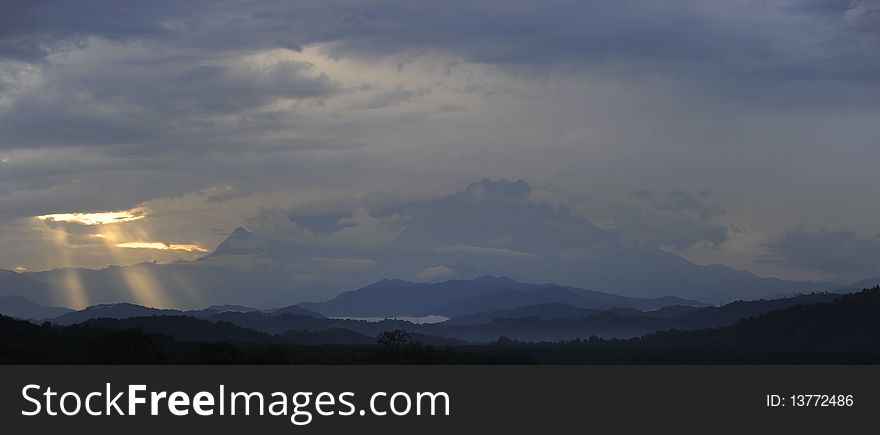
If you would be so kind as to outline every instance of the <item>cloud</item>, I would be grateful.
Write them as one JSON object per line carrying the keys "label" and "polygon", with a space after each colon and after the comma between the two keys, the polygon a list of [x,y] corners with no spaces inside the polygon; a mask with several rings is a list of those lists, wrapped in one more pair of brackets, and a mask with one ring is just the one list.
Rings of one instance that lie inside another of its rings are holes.
{"label": "cloud", "polygon": [[329,97],[341,90],[326,74],[314,71],[314,65],[307,62],[281,58],[270,53],[250,54],[233,53],[208,60],[199,60],[186,50],[167,48],[163,58],[155,53],[162,49],[149,42],[132,42],[124,46],[96,39],[82,50],[58,54],[30,75],[36,76],[29,86],[23,77],[10,84],[18,88],[6,111],[0,111],[0,130],[10,138],[2,146],[11,148],[34,147],[106,146],[159,141],[170,134],[189,137],[195,128],[205,140],[210,136],[208,126],[229,123],[221,117],[247,113],[251,120],[267,116],[261,110],[278,102]]}
{"label": "cloud", "polygon": [[121,248],[132,249],[145,249],[164,250],[177,251],[194,252],[207,253],[208,250],[198,245],[190,244],[176,244],[161,242],[124,242],[122,243],[118,243],[114,246]]}
{"label": "cloud", "polygon": [[856,0],[850,2],[849,6],[844,13],[844,19],[847,24],[857,27],[869,28],[875,30],[880,22],[880,3],[876,0]]}
{"label": "cloud", "polygon": [[137,209],[109,212],[87,212],[65,213],[59,213],[37,216],[36,218],[44,222],[59,223],[73,223],[90,226],[128,222],[140,220],[147,216],[147,210],[135,208]]}
{"label": "cloud", "polygon": [[438,246],[434,248],[438,252],[461,253],[477,255],[503,257],[518,258],[534,258],[538,257],[536,254],[501,248],[495,248],[479,246],[461,245],[457,245],[455,246]]}
{"label": "cloud", "polygon": [[249,226],[259,238],[281,240],[291,243],[324,247],[342,247],[358,249],[368,248],[387,244],[396,238],[406,227],[407,218],[399,214],[377,217],[370,214],[369,210],[363,207],[357,207],[351,215],[338,218],[332,230],[325,232],[317,232],[301,225],[292,219],[287,211],[273,208],[264,208],[248,220]]}
{"label": "cloud", "polygon": [[250,191],[239,189],[232,186],[223,186],[221,187],[213,187],[201,190],[197,193],[204,197],[206,203],[217,204],[236,199],[247,197],[252,194]]}
{"label": "cloud", "polygon": [[611,204],[605,214],[604,227],[615,232],[629,242],[648,247],[672,247],[678,250],[683,250],[697,243],[707,242],[717,246],[729,238],[729,229],[712,221],[724,212],[724,208],[713,202],[705,192],[695,196],[681,190],[675,190],[665,194],[660,194],[648,189],[638,189],[626,200]]}
{"label": "cloud", "polygon": [[317,267],[317,272],[321,274],[350,273],[360,272],[376,268],[379,264],[375,260],[360,258],[338,258],[314,257],[310,260],[315,263]]}
{"label": "cloud", "polygon": [[[703,220],[707,220],[723,212],[725,210],[720,206],[704,199],[699,199],[681,190],[677,190],[670,193],[660,200],[655,202],[654,207],[659,210],[665,211],[691,213],[695,214]],[[700,196],[709,196],[704,191]]]}
{"label": "cloud", "polygon": [[[713,249],[727,241],[732,227],[755,227],[756,234],[777,234],[794,223],[852,228],[862,234],[876,233],[877,206],[861,199],[872,195],[880,94],[876,1],[702,0],[591,2],[564,0],[512,2],[499,0],[428,2],[329,0],[325,2],[160,0],[123,7],[113,0],[57,1],[5,1],[0,24],[0,266],[52,267],[51,250],[25,220],[61,211],[124,210],[149,201],[169,208],[138,224],[157,234],[136,240],[196,240],[207,246],[221,241],[215,230],[245,225],[259,208],[284,210],[273,222],[282,238],[325,250],[351,243],[347,258],[366,258],[398,242],[404,247],[467,246],[517,250],[547,258],[625,242],[633,246]],[[462,275],[470,270],[443,258],[416,258],[404,271],[410,277],[427,267],[447,263]],[[91,251],[70,257],[91,267],[103,267],[118,260]],[[428,206],[413,205],[484,178],[513,180],[477,184]],[[347,202],[320,220],[318,201]],[[485,254],[476,269],[496,267]],[[549,192],[557,199],[551,204],[536,200]],[[508,235],[504,247],[491,240]],[[642,197],[626,196],[641,188]]]}
{"label": "cloud", "polygon": [[418,280],[423,281],[433,281],[447,279],[457,275],[454,269],[444,266],[433,266],[426,268],[413,276]]}
{"label": "cloud", "polygon": [[880,235],[872,237],[864,237],[853,231],[846,230],[836,231],[812,231],[800,226],[786,232],[767,243],[767,249],[780,260],[792,265],[811,269],[844,279],[858,279],[875,276],[880,272]]}
{"label": "cloud", "polygon": [[365,102],[360,107],[367,109],[377,109],[395,106],[402,103],[409,102],[416,98],[427,94],[431,92],[431,88],[406,89],[400,86],[395,89],[388,91],[374,94]]}

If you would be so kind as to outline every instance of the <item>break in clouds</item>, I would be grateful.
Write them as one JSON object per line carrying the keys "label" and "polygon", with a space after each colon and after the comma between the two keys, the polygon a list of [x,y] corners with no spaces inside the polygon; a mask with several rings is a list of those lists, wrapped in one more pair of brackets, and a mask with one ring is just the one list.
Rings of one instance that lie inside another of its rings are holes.
{"label": "break in clouds", "polygon": [[872,0],[433,2],[358,1],[152,2],[124,6],[109,0],[75,1],[4,1],[0,11],[0,268],[23,271],[196,260],[230,238],[236,261],[279,264],[306,283],[312,299],[385,277],[428,281],[492,273],[642,295],[641,284],[598,273],[632,264],[647,275],[675,269],[668,291],[696,275],[660,264],[722,265],[765,277],[845,283],[880,275],[876,190],[880,129],[880,2]]}

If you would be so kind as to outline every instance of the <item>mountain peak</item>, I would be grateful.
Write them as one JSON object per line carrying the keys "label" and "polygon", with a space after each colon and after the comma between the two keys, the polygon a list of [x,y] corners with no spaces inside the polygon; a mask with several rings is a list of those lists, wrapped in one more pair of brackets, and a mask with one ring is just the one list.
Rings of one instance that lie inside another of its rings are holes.
{"label": "mountain peak", "polygon": [[223,241],[217,247],[209,256],[244,254],[252,254],[258,247],[258,242],[254,234],[242,227],[238,227]]}

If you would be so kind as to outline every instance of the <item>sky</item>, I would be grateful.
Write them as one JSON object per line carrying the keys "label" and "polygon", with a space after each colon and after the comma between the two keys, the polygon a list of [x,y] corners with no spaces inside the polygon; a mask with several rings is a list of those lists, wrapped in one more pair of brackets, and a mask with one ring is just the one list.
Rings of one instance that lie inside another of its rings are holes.
{"label": "sky", "polygon": [[[390,243],[419,222],[406,205],[434,201],[481,185],[506,190],[536,206],[562,210],[614,235],[615,242],[661,249],[700,264],[721,264],[771,278],[848,281],[880,275],[880,206],[876,165],[880,153],[880,0],[458,1],[153,1],[134,4],[107,0],[0,0],[0,268],[21,271],[193,260],[209,253],[238,226],[280,239],[358,251],[362,261],[371,261],[370,249]],[[527,255],[498,240],[491,245],[468,242],[429,249],[506,256]],[[426,279],[452,276],[450,267],[435,264],[419,273]],[[339,265],[330,249],[317,263]],[[494,212],[499,227],[508,218]]]}

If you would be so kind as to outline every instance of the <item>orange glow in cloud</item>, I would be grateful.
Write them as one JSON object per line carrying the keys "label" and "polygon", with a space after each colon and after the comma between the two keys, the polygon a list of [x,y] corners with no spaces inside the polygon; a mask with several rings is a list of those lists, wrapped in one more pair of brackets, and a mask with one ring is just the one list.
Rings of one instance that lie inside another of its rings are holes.
{"label": "orange glow in cloud", "polygon": [[68,213],[52,214],[37,216],[37,219],[44,221],[70,223],[75,223],[88,226],[127,222],[139,220],[146,217],[146,210],[137,208],[131,210],[115,211],[111,212],[79,213]]}
{"label": "orange glow in cloud", "polygon": [[171,250],[174,251],[199,252],[208,252],[208,250],[198,245],[190,244],[170,244],[159,242],[125,242],[116,244],[115,246],[120,248],[139,249]]}

